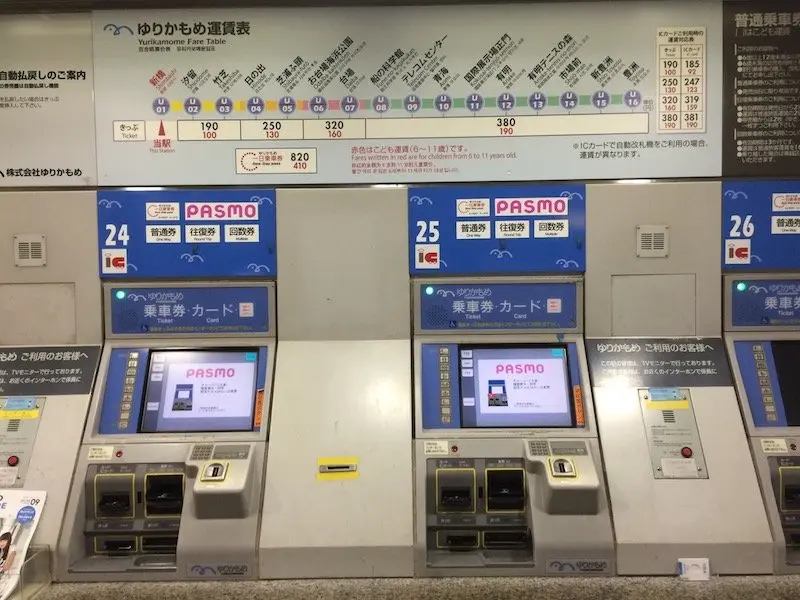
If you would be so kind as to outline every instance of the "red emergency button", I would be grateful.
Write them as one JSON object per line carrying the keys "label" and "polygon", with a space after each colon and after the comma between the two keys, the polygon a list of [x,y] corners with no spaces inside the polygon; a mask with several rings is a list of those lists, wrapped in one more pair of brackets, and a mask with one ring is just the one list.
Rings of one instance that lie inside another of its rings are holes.
{"label": "red emergency button", "polygon": [[20,459],[16,456],[9,456],[7,460],[7,462],[8,466],[13,467],[17,465]]}
{"label": "red emergency button", "polygon": [[687,447],[683,447],[681,450],[681,455],[685,458],[691,458],[693,454],[693,452],[691,448]]}

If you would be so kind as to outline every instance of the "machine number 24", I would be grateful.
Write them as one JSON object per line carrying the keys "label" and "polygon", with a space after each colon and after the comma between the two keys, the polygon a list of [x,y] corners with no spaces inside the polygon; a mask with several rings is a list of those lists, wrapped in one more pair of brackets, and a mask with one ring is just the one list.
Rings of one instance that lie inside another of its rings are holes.
{"label": "machine number 24", "polygon": [[756,228],[752,222],[752,215],[746,215],[743,217],[739,215],[733,215],[730,217],[731,225],[728,238],[740,238],[742,237],[749,238],[753,236]]}
{"label": "machine number 24", "polygon": [[417,221],[416,225],[417,227],[416,243],[435,243],[439,241],[440,234],[439,231],[439,221]]}
{"label": "machine number 24", "polygon": [[128,246],[129,237],[127,224],[122,224],[118,226],[114,224],[107,224],[105,227],[107,234],[105,246],[110,247],[117,246],[119,242],[123,246]]}

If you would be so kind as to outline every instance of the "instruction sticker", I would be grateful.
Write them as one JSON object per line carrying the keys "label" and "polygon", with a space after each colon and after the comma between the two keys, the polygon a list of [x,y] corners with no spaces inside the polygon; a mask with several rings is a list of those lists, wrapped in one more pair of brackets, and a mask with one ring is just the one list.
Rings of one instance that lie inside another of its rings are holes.
{"label": "instruction sticker", "polygon": [[785,439],[769,438],[771,439],[762,439],[761,442],[762,449],[766,454],[775,453],[788,453],[787,443]]}
{"label": "instruction sticker", "polygon": [[694,458],[685,459],[681,458],[661,458],[662,473],[665,478],[684,479],[698,478],[699,476],[697,465]]}
{"label": "instruction sticker", "polygon": [[113,454],[114,446],[93,446],[88,448],[87,461],[105,461],[113,459]]}
{"label": "instruction sticker", "polygon": [[13,467],[5,466],[0,468],[0,488],[7,488],[12,487],[16,484],[18,472],[18,467]]}
{"label": "instruction sticker", "polygon": [[448,441],[432,440],[424,440],[424,456],[449,456],[450,452]]}

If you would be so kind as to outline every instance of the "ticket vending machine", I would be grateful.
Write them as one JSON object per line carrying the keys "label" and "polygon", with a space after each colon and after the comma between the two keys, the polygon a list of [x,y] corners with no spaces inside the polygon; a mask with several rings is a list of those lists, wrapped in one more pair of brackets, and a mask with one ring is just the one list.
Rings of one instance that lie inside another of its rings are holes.
{"label": "ticket vending machine", "polygon": [[106,342],[73,483],[58,551],[57,578],[63,581],[138,581],[196,579],[251,579],[257,577],[257,552],[273,366],[275,359],[274,283],[266,282],[195,283],[165,285],[104,283]]}
{"label": "ticket vending machine", "polygon": [[726,342],[749,438],[752,453],[774,541],[774,569],[779,574],[800,574],[800,367],[800,277],[794,274],[727,275],[724,279]]}
{"label": "ticket vending machine", "polygon": [[46,546],[55,551],[99,361],[102,339],[101,287],[94,264],[97,244],[85,231],[96,220],[95,194],[91,192],[48,191],[44,192],[1,192],[2,215],[0,222],[0,488],[17,488],[47,492],[45,507],[32,541],[33,546]]}
{"label": "ticket vending machine", "polygon": [[502,278],[420,278],[413,282],[414,319],[415,443],[416,573],[421,576],[608,575],[614,574],[614,542],[582,338],[582,283],[580,277]]}
{"label": "ticket vending machine", "polygon": [[586,347],[614,524],[618,575],[676,575],[686,569],[705,569],[705,575],[763,574],[772,572],[772,543],[721,334],[720,270],[718,227],[722,195],[720,183],[643,183],[587,185]]}

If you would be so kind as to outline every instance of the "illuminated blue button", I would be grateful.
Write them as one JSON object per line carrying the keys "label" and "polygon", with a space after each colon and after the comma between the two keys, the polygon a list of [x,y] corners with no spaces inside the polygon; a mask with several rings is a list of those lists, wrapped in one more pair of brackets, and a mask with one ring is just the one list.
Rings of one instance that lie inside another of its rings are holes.
{"label": "illuminated blue button", "polygon": [[125,299],[126,295],[126,292],[122,290],[117,290],[119,291],[116,291],[115,295],[118,300],[122,300]]}
{"label": "illuminated blue button", "polygon": [[747,288],[747,284],[744,282],[740,282],[736,284],[736,289],[741,292],[745,291]]}
{"label": "illuminated blue button", "polygon": [[433,295],[434,291],[434,288],[431,286],[429,286],[425,288],[425,293],[428,295]]}

